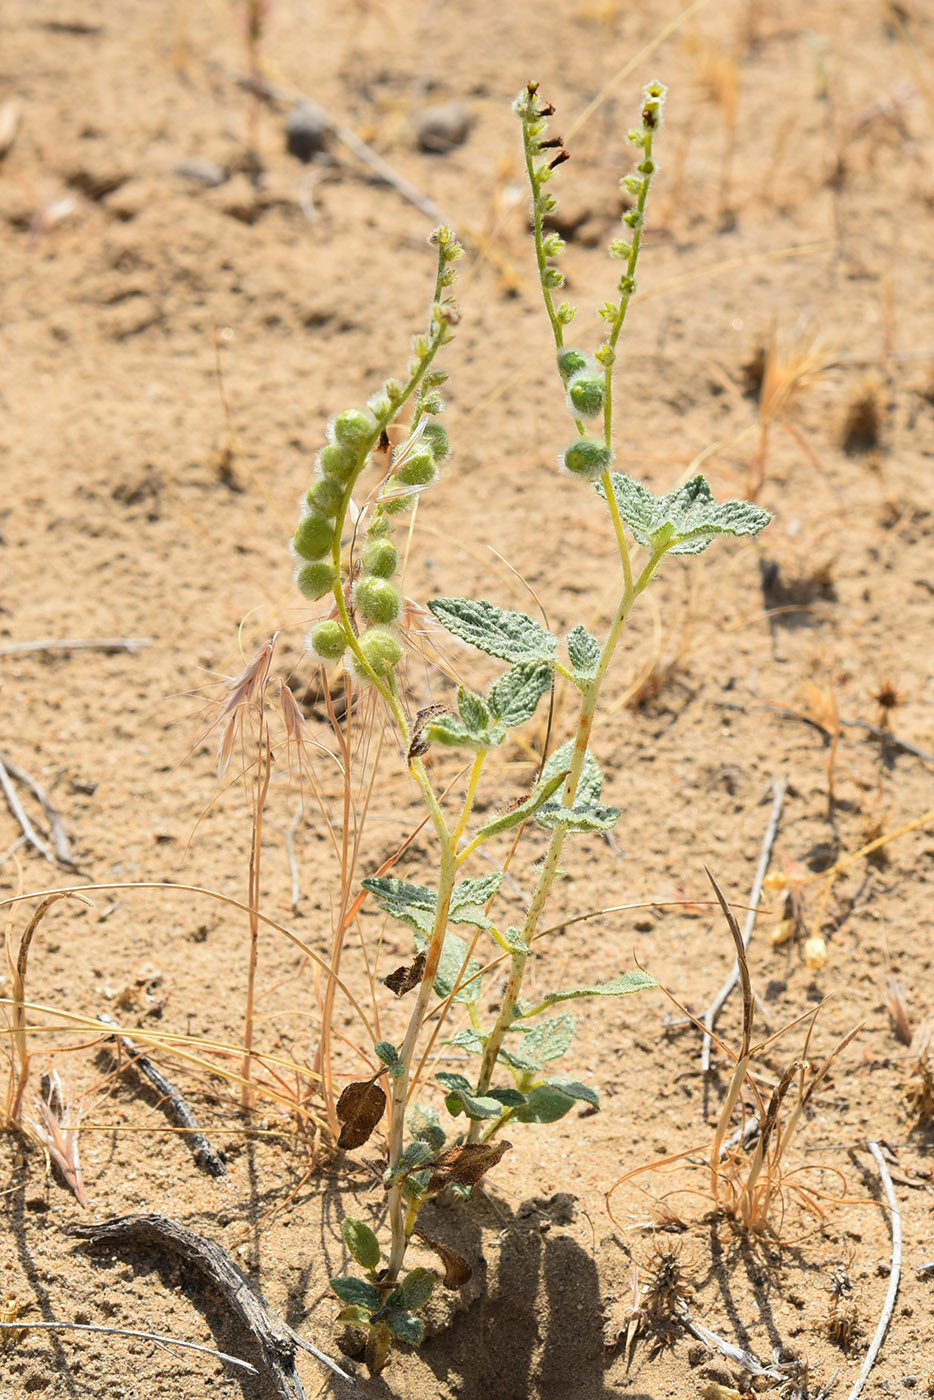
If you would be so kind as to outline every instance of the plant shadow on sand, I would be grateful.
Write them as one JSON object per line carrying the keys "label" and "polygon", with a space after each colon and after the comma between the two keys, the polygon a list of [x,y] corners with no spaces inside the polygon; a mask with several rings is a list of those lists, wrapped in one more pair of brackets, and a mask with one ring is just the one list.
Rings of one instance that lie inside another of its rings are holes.
{"label": "plant shadow on sand", "polygon": [[[415,1358],[396,1351],[386,1373],[365,1383],[368,1394],[386,1399],[411,1392],[400,1381],[399,1366],[409,1371],[416,1393],[457,1396],[459,1400],[525,1400],[534,1395],[590,1400],[625,1393],[629,1400],[653,1400],[640,1389],[610,1385],[607,1372],[619,1360],[604,1345],[604,1310],[596,1265],[590,1253],[565,1231],[575,1221],[575,1197],[562,1191],[549,1199],[533,1198],[523,1201],[509,1218],[497,1200],[495,1219],[488,1203],[457,1211],[456,1218],[442,1208],[431,1211],[430,1230],[447,1238],[475,1264],[478,1297],[454,1313],[444,1330],[427,1337]],[[431,1369],[437,1389],[424,1376],[415,1382],[414,1367]],[[486,1226],[487,1259],[480,1261],[481,1231]],[[497,1227],[491,1248],[490,1225]]]}

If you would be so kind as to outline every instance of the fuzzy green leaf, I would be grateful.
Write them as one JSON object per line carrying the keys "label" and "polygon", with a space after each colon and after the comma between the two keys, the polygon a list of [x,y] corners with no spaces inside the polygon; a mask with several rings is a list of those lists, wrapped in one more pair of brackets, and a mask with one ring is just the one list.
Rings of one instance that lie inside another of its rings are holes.
{"label": "fuzzy green leaf", "polygon": [[462,721],[472,736],[482,735],[487,729],[490,723],[491,712],[483,698],[465,687],[460,687],[458,691],[458,708]]}
{"label": "fuzzy green leaf", "polygon": [[591,681],[596,677],[602,650],[598,639],[581,625],[577,625],[568,633],[567,640],[568,655],[574,672],[575,680],[581,683]]}
{"label": "fuzzy green leaf", "polygon": [[558,992],[547,993],[538,1005],[538,1009],[571,999],[596,996],[621,996],[657,987],[658,983],[654,978],[638,970],[633,970],[604,983],[578,987]]}
{"label": "fuzzy green leaf", "polygon": [[424,1141],[417,1140],[408,1144],[398,1161],[395,1167],[386,1171],[383,1176],[383,1185],[390,1186],[397,1180],[415,1170],[424,1162],[433,1156],[432,1148]]}
{"label": "fuzzy green leaf", "polygon": [[425,1329],[422,1321],[403,1309],[385,1309],[384,1319],[392,1334],[398,1339],[416,1347],[420,1345],[424,1339]]}
{"label": "fuzzy green leaf", "polygon": [[575,1032],[575,1019],[569,1012],[543,1021],[525,1031],[518,1048],[511,1049],[509,1053],[517,1066],[527,1070],[541,1069],[545,1064],[561,1058],[570,1046]]}
{"label": "fuzzy green leaf", "polygon": [[437,893],[430,888],[394,878],[394,877],[367,877],[362,883],[364,888],[377,896],[377,898],[390,900],[394,903],[408,905],[421,909],[434,910],[437,902]]}
{"label": "fuzzy green leaf", "polygon": [[546,781],[541,782],[531,795],[506,812],[494,818],[479,828],[476,835],[483,838],[506,831],[520,824],[536,813],[539,807],[551,797],[563,783],[565,775],[560,773]]}
{"label": "fuzzy green leaf", "polygon": [[553,669],[548,661],[524,662],[504,674],[491,688],[488,698],[489,707],[493,716],[508,728],[515,728],[533,716],[542,697],[551,688]]}
{"label": "fuzzy green leaf", "polygon": [[543,805],[536,814],[536,820],[544,829],[552,829],[559,825],[566,825],[568,832],[584,833],[611,830],[617,823],[621,814],[620,808],[604,804],[589,806],[579,806],[576,802],[574,808],[566,808],[558,802],[550,802]]}
{"label": "fuzzy green leaf", "polygon": [[366,1281],[350,1276],[337,1276],[330,1279],[330,1286],[341,1301],[347,1304],[362,1307],[371,1315],[380,1309],[382,1300],[378,1289]]}
{"label": "fuzzy green leaf", "polygon": [[428,1302],[437,1280],[435,1274],[427,1268],[417,1267],[406,1274],[397,1288],[386,1300],[387,1309],[402,1308],[417,1312]]}
{"label": "fuzzy green leaf", "polygon": [[370,1310],[358,1305],[350,1305],[342,1309],[339,1315],[339,1321],[352,1325],[365,1326],[369,1324],[371,1315]]}
{"label": "fuzzy green leaf", "polygon": [[495,871],[490,874],[473,879],[460,881],[453,889],[450,909],[454,913],[467,906],[484,905],[497,893],[504,879],[504,872]]}
{"label": "fuzzy green leaf", "polygon": [[545,1124],[557,1121],[568,1113],[578,1101],[583,1100],[598,1108],[598,1099],[595,1091],[582,1084],[567,1080],[552,1080],[536,1086],[528,1093],[525,1105],[516,1111],[517,1121]]}
{"label": "fuzzy green leaf", "polygon": [[[705,478],[699,475],[675,490],[657,498],[641,483],[619,473],[613,473],[611,479],[621,518],[628,525],[637,541],[654,552],[663,551],[672,554],[697,554],[702,552],[720,535],[745,537],[755,536],[770,523],[771,514],[754,504],[737,499],[717,504]],[[603,488],[598,484],[598,492],[604,496]]]}
{"label": "fuzzy green leaf", "polygon": [[[459,980],[463,985],[453,998],[456,1003],[475,1003],[481,994],[482,980],[478,975],[482,965],[474,958],[467,960],[468,946],[467,942],[454,933],[446,932],[433,990],[441,998],[448,997]],[[417,934],[416,944],[420,951],[425,945]]]}
{"label": "fuzzy green leaf", "polygon": [[362,1267],[371,1271],[377,1268],[380,1258],[380,1248],[378,1240],[372,1229],[363,1222],[348,1216],[342,1222],[341,1229],[347,1248],[356,1262]]}
{"label": "fuzzy green leaf", "polygon": [[[589,807],[597,804],[602,792],[604,780],[602,772],[592,753],[588,750],[585,756],[575,798],[575,806]],[[549,779],[562,772],[567,772],[572,763],[575,744],[572,739],[551,754],[545,764],[542,777]]]}
{"label": "fuzzy green leaf", "polygon": [[443,598],[430,601],[428,607],[437,619],[450,633],[485,653],[513,663],[552,660],[557,647],[557,639],[539,623],[525,614],[501,609],[486,600],[472,600],[461,598]]}
{"label": "fuzzy green leaf", "polygon": [[379,1041],[374,1047],[376,1053],[379,1058],[387,1067],[392,1078],[400,1078],[404,1076],[405,1068],[398,1051],[389,1041]]}
{"label": "fuzzy green leaf", "polygon": [[426,1144],[434,1152],[441,1152],[447,1139],[438,1114],[434,1108],[416,1105],[409,1114],[407,1122],[413,1138]]}
{"label": "fuzzy green leaf", "polygon": [[449,1039],[445,1040],[443,1044],[467,1050],[468,1053],[483,1054],[485,1049],[486,1039],[482,1034],[471,1027],[464,1027]]}

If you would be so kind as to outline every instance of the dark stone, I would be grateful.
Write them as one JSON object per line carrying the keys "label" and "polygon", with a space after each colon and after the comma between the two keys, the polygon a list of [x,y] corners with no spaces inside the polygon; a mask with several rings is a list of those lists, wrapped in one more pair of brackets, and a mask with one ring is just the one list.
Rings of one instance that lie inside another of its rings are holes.
{"label": "dark stone", "polygon": [[313,106],[306,102],[298,102],[285,123],[286,145],[289,154],[306,163],[310,162],[315,155],[325,150],[327,142],[328,130],[327,125]]}

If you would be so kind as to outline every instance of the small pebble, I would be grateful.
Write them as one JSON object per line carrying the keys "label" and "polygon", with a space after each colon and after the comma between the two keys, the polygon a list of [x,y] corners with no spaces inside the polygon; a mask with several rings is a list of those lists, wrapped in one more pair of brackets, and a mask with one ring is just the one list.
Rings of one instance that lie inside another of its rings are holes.
{"label": "small pebble", "polygon": [[217,164],[209,160],[198,157],[191,157],[174,166],[173,173],[182,178],[207,188],[214,188],[224,184],[227,178],[226,172]]}
{"label": "small pebble", "polygon": [[423,151],[435,154],[444,154],[463,143],[467,136],[471,125],[470,113],[464,103],[456,102],[432,104],[426,107],[415,117],[415,128],[418,147]]}
{"label": "small pebble", "polygon": [[310,162],[315,155],[325,150],[327,142],[328,128],[314,107],[306,102],[298,102],[285,123],[286,145],[289,154],[306,163]]}

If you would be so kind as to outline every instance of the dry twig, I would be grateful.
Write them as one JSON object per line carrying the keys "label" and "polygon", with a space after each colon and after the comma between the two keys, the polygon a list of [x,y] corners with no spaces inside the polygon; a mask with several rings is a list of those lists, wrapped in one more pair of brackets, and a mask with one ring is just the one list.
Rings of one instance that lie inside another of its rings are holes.
{"label": "dry twig", "polygon": [[72,1234],[96,1243],[123,1244],[168,1250],[199,1270],[214,1286],[256,1341],[272,1384],[283,1400],[306,1400],[305,1391],[295,1365],[295,1353],[297,1346],[308,1351],[349,1384],[355,1385],[353,1379],[332,1360],[271,1313],[261,1295],[222,1248],[175,1221],[157,1214],[114,1217],[106,1221],[71,1227]]}
{"label": "dry twig", "polygon": [[47,652],[82,650],[100,651],[109,654],[124,652],[132,653],[153,644],[151,638],[129,638],[53,639],[43,639],[30,642],[0,646],[0,655],[11,655]]}
{"label": "dry twig", "polygon": [[26,770],[22,769],[7,759],[5,763],[6,769],[11,778],[28,787],[41,805],[49,823],[51,837],[58,861],[65,869],[76,870],[77,866],[72,855],[69,843],[60,814],[52,804],[47,792]]}
{"label": "dry twig", "polygon": [[55,852],[37,833],[16,792],[9,772],[2,758],[0,758],[0,784],[12,812],[22,830],[25,840],[52,865],[57,864]]}
{"label": "dry twig", "polygon": [[871,1141],[866,1144],[877,1165],[890,1211],[892,1250],[889,1286],[877,1329],[856,1380],[846,1400],[856,1400],[860,1394],[881,1348],[894,1308],[900,1280],[902,1249],[901,1218],[890,1174],[878,1143]]}
{"label": "dry twig", "polygon": [[[763,839],[748,910],[742,933],[743,948],[748,949],[764,881],[768,870],[772,849],[777,833],[783,803],[787,787],[787,778],[772,780],[773,802],[769,822]],[[716,1018],[740,978],[740,965],[737,959],[729,976],[702,1017],[706,1029],[702,1043],[701,1070],[706,1074],[710,1068],[712,1045],[712,1034]]]}
{"label": "dry twig", "polygon": [[100,1325],[72,1323],[57,1321],[18,1321],[12,1323],[0,1322],[0,1328],[17,1331],[26,1329],[69,1330],[98,1333],[142,1339],[166,1345],[175,1346],[205,1354],[243,1369],[252,1374],[257,1374],[256,1369],[252,1364],[223,1352],[172,1337],[138,1330],[109,1327]]}
{"label": "dry twig", "polygon": [[[119,1035],[114,1037],[134,1065],[163,1096],[163,1102],[187,1131],[185,1135],[197,1165],[208,1174],[218,1177],[226,1174],[227,1168],[223,1155],[217,1152],[201,1130],[195,1115],[183,1096],[129,1037]],[[116,1027],[117,1023],[105,1014],[100,1014],[97,1019],[106,1025]]]}

